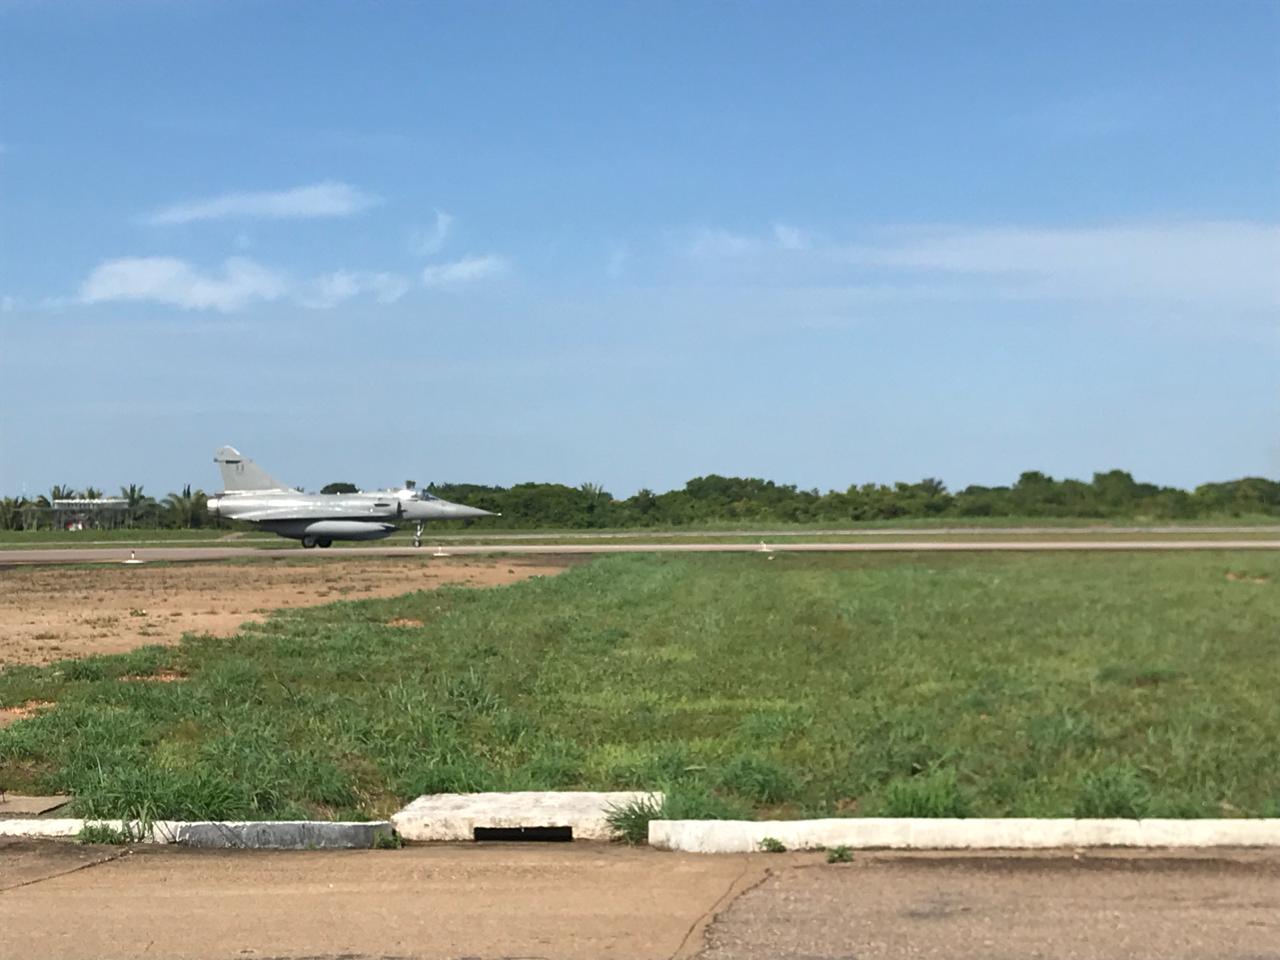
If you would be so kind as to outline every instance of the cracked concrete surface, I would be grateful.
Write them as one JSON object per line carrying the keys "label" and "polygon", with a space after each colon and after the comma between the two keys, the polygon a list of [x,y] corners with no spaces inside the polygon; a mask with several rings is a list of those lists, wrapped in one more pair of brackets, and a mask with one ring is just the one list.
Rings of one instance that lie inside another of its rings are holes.
{"label": "cracked concrete surface", "polygon": [[603,844],[446,844],[387,851],[281,852],[98,848],[48,843],[0,843],[0,957],[127,958],[150,956],[179,960],[268,960],[388,958],[443,960],[510,958],[764,960],[875,960],[879,958],[1196,958],[1280,958],[1280,852],[1025,854],[858,854],[850,865],[828,866],[821,854],[681,855]]}
{"label": "cracked concrete surface", "polygon": [[873,960],[892,958],[1019,960],[1031,958],[1191,960],[1280,958],[1280,854],[1237,851],[1185,854],[1131,851],[1087,854],[893,855],[858,854],[851,865],[829,866],[814,857],[784,865],[754,889],[738,899],[709,926],[701,960]]}

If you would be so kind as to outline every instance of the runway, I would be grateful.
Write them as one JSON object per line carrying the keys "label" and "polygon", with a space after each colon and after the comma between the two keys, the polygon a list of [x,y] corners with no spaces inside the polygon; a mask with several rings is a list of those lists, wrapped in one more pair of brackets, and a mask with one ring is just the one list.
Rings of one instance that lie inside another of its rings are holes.
{"label": "runway", "polygon": [[192,562],[251,558],[264,559],[395,557],[427,559],[436,556],[527,555],[580,555],[634,553],[883,553],[941,552],[1131,552],[1232,550],[1266,551],[1280,550],[1280,540],[1205,540],[1085,540],[983,541],[846,542],[654,543],[533,544],[520,542],[477,545],[451,544],[418,548],[399,546],[337,547],[326,549],[281,548],[267,549],[246,546],[104,547],[0,550],[0,566],[40,564],[122,563],[132,558],[142,562]]}

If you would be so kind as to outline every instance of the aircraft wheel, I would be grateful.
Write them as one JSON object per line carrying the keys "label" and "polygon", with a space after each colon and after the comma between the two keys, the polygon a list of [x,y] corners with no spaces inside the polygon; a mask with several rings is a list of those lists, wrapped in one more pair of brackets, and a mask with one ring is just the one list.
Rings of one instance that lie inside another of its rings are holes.
{"label": "aircraft wheel", "polygon": [[421,547],[421,540],[418,538],[414,538],[412,542],[414,547],[417,548]]}
{"label": "aircraft wheel", "polygon": [[317,542],[314,537],[307,536],[302,538],[301,543],[304,548],[311,548],[315,547]]}
{"label": "aircraft wheel", "polygon": [[317,545],[321,548],[327,548],[331,546],[332,540],[328,538],[324,538],[317,540]]}

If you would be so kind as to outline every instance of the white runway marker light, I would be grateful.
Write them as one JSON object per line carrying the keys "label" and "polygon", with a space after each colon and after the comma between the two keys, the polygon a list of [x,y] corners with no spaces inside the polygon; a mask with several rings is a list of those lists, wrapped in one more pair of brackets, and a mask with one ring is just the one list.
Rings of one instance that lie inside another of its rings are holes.
{"label": "white runway marker light", "polygon": [[138,560],[136,557],[136,552],[131,550],[129,559],[122,562],[127,565],[134,565],[141,564],[145,561]]}

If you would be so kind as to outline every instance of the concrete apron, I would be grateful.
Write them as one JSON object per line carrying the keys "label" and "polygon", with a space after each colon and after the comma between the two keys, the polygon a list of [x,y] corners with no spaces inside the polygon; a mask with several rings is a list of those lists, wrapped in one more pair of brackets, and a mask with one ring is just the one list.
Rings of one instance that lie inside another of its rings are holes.
{"label": "concrete apron", "polygon": [[1153,848],[1280,847],[1280,819],[1150,820],[1102,819],[1014,819],[843,818],[799,821],[649,821],[649,845],[664,850],[707,853],[759,852],[766,839],[776,840],[788,851],[846,846],[855,849],[947,850],[963,849],[1006,850],[1106,847]]}
{"label": "concrete apron", "polygon": [[427,795],[420,797],[392,816],[391,821],[398,834],[406,841],[469,841],[489,838],[517,840],[523,839],[612,840],[615,834],[608,820],[611,813],[634,804],[645,804],[656,810],[664,801],[664,794],[639,791],[600,792],[578,791],[530,791],[525,792]]}

